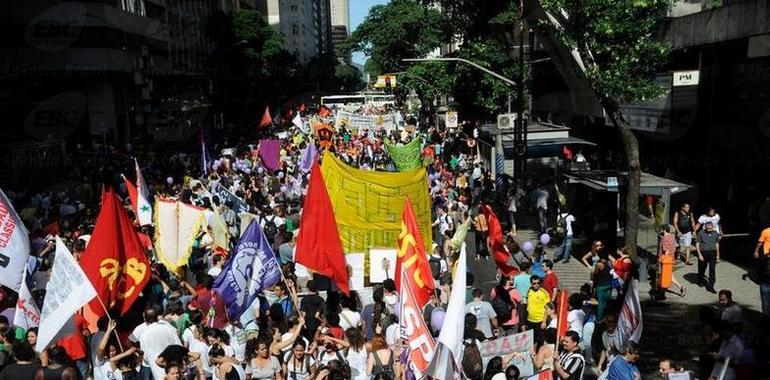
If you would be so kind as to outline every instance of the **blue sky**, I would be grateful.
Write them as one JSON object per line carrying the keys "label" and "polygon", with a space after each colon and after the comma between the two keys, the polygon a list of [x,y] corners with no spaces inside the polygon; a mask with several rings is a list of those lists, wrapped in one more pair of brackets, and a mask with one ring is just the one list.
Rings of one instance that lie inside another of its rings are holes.
{"label": "blue sky", "polygon": [[[349,4],[351,28],[351,33],[357,28],[360,23],[364,20],[368,13],[370,8],[375,5],[388,3],[390,0],[349,0]],[[367,57],[360,53],[354,53],[352,57],[353,62],[361,64],[365,62]]]}

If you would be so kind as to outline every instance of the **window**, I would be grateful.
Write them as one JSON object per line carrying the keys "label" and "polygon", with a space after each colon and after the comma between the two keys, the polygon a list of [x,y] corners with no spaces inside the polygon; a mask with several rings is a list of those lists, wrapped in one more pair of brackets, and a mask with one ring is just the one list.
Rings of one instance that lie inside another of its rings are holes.
{"label": "window", "polygon": [[298,35],[299,33],[299,26],[297,24],[293,24],[292,27],[292,34],[294,35]]}
{"label": "window", "polygon": [[291,5],[290,8],[291,12],[297,12],[298,10],[298,6],[296,5]]}

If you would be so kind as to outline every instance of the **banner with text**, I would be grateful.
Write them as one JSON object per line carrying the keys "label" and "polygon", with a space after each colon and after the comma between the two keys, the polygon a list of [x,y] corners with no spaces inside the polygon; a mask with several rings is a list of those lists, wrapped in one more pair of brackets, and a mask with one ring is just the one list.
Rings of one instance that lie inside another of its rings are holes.
{"label": "banner with text", "polygon": [[512,359],[511,364],[515,365],[520,371],[520,377],[526,377],[534,374],[534,369],[532,359],[530,355],[534,341],[534,335],[532,329],[524,332],[495,339],[481,342],[480,346],[480,350],[484,364],[485,369],[488,362],[492,357],[507,355],[515,352],[523,354]]}

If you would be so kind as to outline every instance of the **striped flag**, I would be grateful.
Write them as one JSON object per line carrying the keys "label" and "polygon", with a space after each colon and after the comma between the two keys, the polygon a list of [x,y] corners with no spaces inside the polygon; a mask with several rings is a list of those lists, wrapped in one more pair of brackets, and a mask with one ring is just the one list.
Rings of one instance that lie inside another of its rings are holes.
{"label": "striped flag", "polygon": [[452,289],[443,325],[450,328],[443,328],[439,334],[438,343],[431,361],[424,375],[437,379],[448,379],[459,378],[462,372],[463,340],[463,329],[454,327],[464,325],[465,312],[466,272],[466,251],[464,243],[457,261]]}
{"label": "striped flag", "polygon": [[618,326],[623,344],[630,340],[639,343],[641,337],[643,325],[642,316],[642,312],[638,290],[638,280],[632,280],[629,285],[618,320]]}

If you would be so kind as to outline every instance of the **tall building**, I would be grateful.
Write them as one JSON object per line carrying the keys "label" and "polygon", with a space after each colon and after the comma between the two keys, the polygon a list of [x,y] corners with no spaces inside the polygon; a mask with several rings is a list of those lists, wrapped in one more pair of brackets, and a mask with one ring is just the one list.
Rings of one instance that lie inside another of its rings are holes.
{"label": "tall building", "polygon": [[[331,23],[332,45],[335,48],[349,36],[351,32],[350,27],[349,0],[331,0]],[[351,57],[342,57],[345,61],[349,61]]]}
{"label": "tall building", "polygon": [[331,36],[332,30],[330,19],[331,11],[329,0],[262,0],[257,9],[261,11],[269,24],[284,36],[284,49],[296,56],[301,63],[305,63],[317,55],[330,51],[332,40]]}

